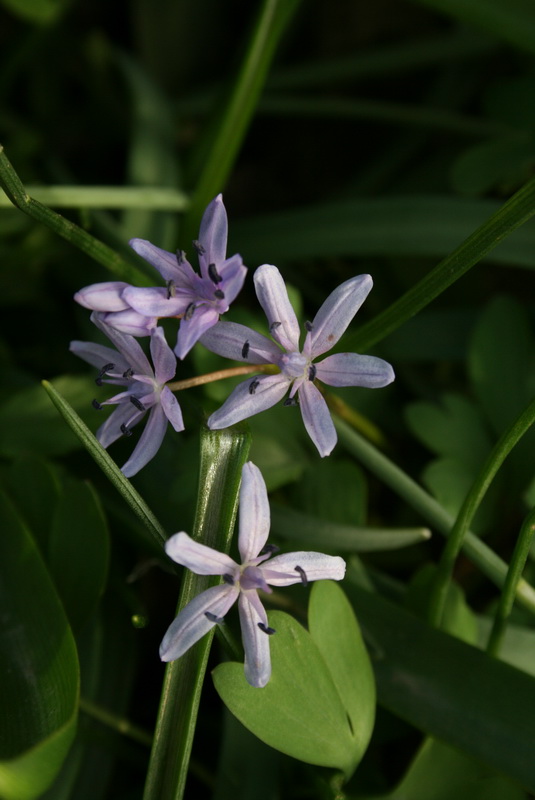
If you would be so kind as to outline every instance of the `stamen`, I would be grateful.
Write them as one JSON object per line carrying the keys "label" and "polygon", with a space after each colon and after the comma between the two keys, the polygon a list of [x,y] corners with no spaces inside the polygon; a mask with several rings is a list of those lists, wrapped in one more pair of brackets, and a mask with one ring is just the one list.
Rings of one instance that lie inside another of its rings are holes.
{"label": "stamen", "polygon": [[224,619],[223,617],[219,617],[211,612],[204,612],[205,617],[211,622],[218,624],[220,624],[224,623]]}
{"label": "stamen", "polygon": [[251,382],[249,386],[249,394],[254,395],[258,386],[260,382],[257,378],[254,378]]}
{"label": "stamen", "polygon": [[275,329],[276,329],[281,326],[282,323],[279,321],[275,321],[273,322],[272,322],[269,328],[271,334]]}
{"label": "stamen", "polygon": [[184,313],[184,317],[182,318],[187,321],[191,319],[196,308],[195,304],[192,301],[187,307]]}
{"label": "stamen", "polygon": [[261,622],[257,623],[257,624],[260,630],[266,634],[271,636],[272,635],[276,633],[276,630],[272,628],[267,626],[264,623]]}
{"label": "stamen", "polygon": [[274,553],[279,552],[280,548],[278,546],[270,544],[266,544],[259,554],[259,555],[263,555],[269,553],[273,554]]}
{"label": "stamen", "polygon": [[132,435],[132,431],[128,428],[126,424],[123,423],[120,427],[120,429],[124,436],[130,436]]}
{"label": "stamen", "polygon": [[305,330],[306,328],[307,332],[311,332],[313,329],[313,323],[307,320],[305,323]]}
{"label": "stamen", "polygon": [[133,369],[129,367],[123,374],[123,377],[127,379],[130,379],[133,375],[134,374]]}
{"label": "stamen", "polygon": [[147,409],[146,408],[143,404],[138,398],[134,396],[130,396],[130,402],[140,411],[144,411]]}
{"label": "stamen", "polygon": [[170,299],[175,297],[176,293],[176,286],[175,281],[171,280],[167,280],[167,299]]}
{"label": "stamen", "polygon": [[115,368],[115,364],[111,363],[108,363],[103,366],[94,382],[99,386],[103,385],[102,384],[102,379],[106,373]]}
{"label": "stamen", "polygon": [[292,397],[289,397],[284,400],[283,405],[283,406],[287,407],[290,406],[294,406],[298,405],[298,399],[297,394]]}
{"label": "stamen", "polygon": [[208,264],[208,276],[212,282],[217,284],[221,282],[224,278],[218,273],[215,263]]}
{"label": "stamen", "polygon": [[185,262],[185,251],[179,249],[179,250],[176,251],[176,256],[178,264],[181,265]]}
{"label": "stamen", "polygon": [[92,402],[92,406],[97,410],[102,410],[103,406],[103,405],[99,403],[96,399],[93,399]]}
{"label": "stamen", "polygon": [[249,342],[250,341],[246,340],[242,348],[242,357],[246,359],[248,356],[250,347]]}
{"label": "stamen", "polygon": [[230,574],[223,574],[222,578],[225,583],[229,585],[234,585],[235,582],[233,576]]}
{"label": "stamen", "polygon": [[217,289],[214,293],[214,295],[216,298],[221,300],[225,298],[225,294],[224,293],[221,289]]}
{"label": "stamen", "polygon": [[309,366],[308,375],[308,377],[310,381],[314,381],[314,380],[316,376],[317,370],[316,366],[313,364]]}
{"label": "stamen", "polygon": [[308,584],[308,579],[305,571],[302,567],[298,566],[293,567],[297,573],[298,572],[300,576],[303,586],[307,586]]}
{"label": "stamen", "polygon": [[199,256],[204,255],[206,251],[202,244],[197,240],[194,240],[192,243],[194,248]]}

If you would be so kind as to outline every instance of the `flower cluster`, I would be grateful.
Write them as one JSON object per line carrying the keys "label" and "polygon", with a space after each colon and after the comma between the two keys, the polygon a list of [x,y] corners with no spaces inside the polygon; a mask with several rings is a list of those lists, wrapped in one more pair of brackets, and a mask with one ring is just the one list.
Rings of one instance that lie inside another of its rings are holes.
{"label": "flower cluster", "polygon": [[[141,289],[122,282],[105,282],[85,287],[74,296],[77,302],[93,311],[92,320],[116,347],[116,351],[99,344],[73,342],[70,349],[98,369],[97,383],[113,383],[124,387],[124,391],[101,403],[119,405],[96,433],[104,448],[123,435],[130,435],[132,427],[150,410],[147,425],[129,461],[121,468],[127,477],[134,475],[154,456],[160,445],[169,421],[176,432],[184,428],[179,405],[167,383],[175,376],[176,356],[182,360],[197,342],[218,355],[250,365],[252,376],[237,386],[220,408],[208,418],[208,428],[219,430],[267,409],[285,398],[284,405],[299,405],[306,430],[322,457],[331,454],[338,437],[321,389],[321,383],[336,387],[353,386],[376,388],[387,386],[395,377],[391,365],[377,357],[342,352],[317,360],[337,344],[373,286],[370,275],[360,275],[343,283],[329,295],[311,322],[305,322],[305,337],[301,348],[299,324],[281,275],[275,265],[263,264],[254,273],[255,292],[268,320],[270,338],[240,324],[220,320],[242,288],[247,270],[238,254],[226,258],[228,222],[221,194],[208,205],[202,219],[198,240],[192,243],[198,257],[200,273],[196,273],[183,252],[169,253],[142,239],[133,239],[129,245],[159,272],[166,286]],[[180,319],[176,346],[172,352],[157,321],[163,318]],[[154,370],[134,337],[149,336]]]}

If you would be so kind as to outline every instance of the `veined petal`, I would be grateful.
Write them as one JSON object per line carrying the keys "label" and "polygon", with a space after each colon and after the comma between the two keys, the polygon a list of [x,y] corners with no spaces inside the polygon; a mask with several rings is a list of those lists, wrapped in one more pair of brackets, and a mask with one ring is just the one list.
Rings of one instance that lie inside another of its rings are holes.
{"label": "veined petal", "polygon": [[229,305],[233,302],[241,290],[247,273],[247,269],[243,264],[240,256],[236,255],[226,263],[236,260],[238,261],[235,268],[233,266],[232,270],[221,270],[224,280],[221,285],[224,290],[226,303]]}
{"label": "veined petal", "polygon": [[197,574],[202,575],[223,575],[228,574],[233,576],[239,572],[239,567],[230,557],[194,540],[187,533],[181,532],[170,537],[165,544],[165,549],[168,556],[177,563],[185,566]]}
{"label": "veined petal", "polygon": [[110,327],[125,334],[138,337],[146,336],[150,335],[150,331],[157,323],[157,318],[145,316],[129,308],[129,309],[122,311],[103,314],[102,321]]}
{"label": "veined petal", "polygon": [[[124,333],[111,326],[106,323],[105,318],[94,312],[91,316],[91,321],[107,336],[117,349],[123,356],[131,369],[136,373],[143,375],[153,375],[153,371],[147,358],[141,347],[134,337]],[[131,312],[118,312],[121,314]]]}
{"label": "veined petal", "polygon": [[268,627],[267,616],[255,590],[240,593],[239,602],[239,613],[245,656],[244,670],[246,679],[250,685],[261,689],[267,684],[271,676],[271,666],[269,636],[258,627],[258,623]]}
{"label": "veined petal", "polygon": [[130,240],[129,244],[140,256],[154,267],[166,281],[173,280],[178,287],[185,288],[189,288],[192,275],[196,274],[189,263],[184,257],[180,258],[175,254],[166,251],[154,245],[148,241],[137,238]]}
{"label": "veined petal", "polygon": [[221,193],[207,206],[202,218],[199,233],[199,241],[206,252],[199,259],[203,278],[208,278],[207,268],[210,263],[217,264],[225,260],[227,243],[228,224],[226,211]]}
{"label": "veined petal", "polygon": [[373,285],[372,277],[368,275],[360,275],[343,283],[333,291],[321,306],[313,321],[310,336],[311,354],[313,358],[329,350],[338,342],[369,293]]}
{"label": "veined petal", "polygon": [[392,366],[381,358],[353,353],[342,353],[329,356],[316,365],[316,374],[318,379],[329,385],[338,387],[349,386],[357,386],[371,388],[378,388],[386,386],[394,380],[395,376]]}
{"label": "veined petal", "polygon": [[255,288],[258,299],[268,319],[271,334],[287,351],[299,351],[299,337],[300,333],[297,318],[289,300],[285,284],[281,274],[275,266],[264,264],[255,271],[254,278]]}
{"label": "veined petal", "polygon": [[319,391],[312,382],[307,380],[302,383],[299,392],[299,397],[302,417],[307,431],[322,457],[329,455],[332,451],[337,441],[337,434],[325,400]]}
{"label": "veined petal", "polygon": [[271,407],[281,400],[287,392],[289,385],[288,379],[282,374],[270,376],[262,376],[249,379],[236,387],[221,407],[209,417],[207,425],[212,430],[225,428]]}
{"label": "veined petal", "polygon": [[175,351],[179,358],[183,359],[200,338],[219,321],[219,314],[217,310],[209,306],[203,305],[196,309],[190,319],[183,318],[180,324]]}
{"label": "veined petal", "polygon": [[167,386],[162,389],[160,397],[161,405],[167,418],[176,432],[184,431],[184,425],[180,406],[176,397],[170,389]]}
{"label": "veined petal", "polygon": [[[77,341],[72,341],[69,346],[70,351],[88,363],[100,370],[104,366],[108,364],[114,364],[114,372],[124,373],[129,365],[121,354],[117,351],[104,345],[96,343]],[[126,379],[122,383],[126,384]]]}
{"label": "veined petal", "polygon": [[174,296],[167,288],[161,287],[144,288],[130,287],[124,291],[123,296],[133,310],[144,316],[151,317],[169,317],[176,316],[183,313],[192,300],[191,290],[177,290]]}
{"label": "veined petal", "polygon": [[172,379],[175,375],[176,371],[176,358],[172,350],[169,346],[166,340],[163,328],[157,326],[151,333],[150,351],[154,367],[154,372],[157,383],[161,385]]}
{"label": "veined petal", "polygon": [[173,661],[181,656],[217,623],[206,617],[206,613],[216,618],[223,618],[239,596],[239,589],[225,584],[220,586],[212,587],[198,595],[180,612],[168,629],[160,646],[160,658],[164,661]]}
{"label": "veined petal", "polygon": [[270,511],[265,481],[259,469],[251,462],[247,462],[242,469],[242,480],[240,490],[239,513],[239,533],[238,544],[242,563],[248,562],[259,554],[267,540],[270,527]]}
{"label": "veined petal", "polygon": [[126,283],[118,281],[102,282],[90,285],[82,289],[74,295],[75,301],[86,308],[97,311],[106,312],[112,312],[121,311],[127,309],[128,305],[122,298],[122,292],[130,285]]}
{"label": "veined petal", "polygon": [[204,334],[200,341],[209,350],[226,358],[249,363],[277,363],[281,355],[280,349],[270,340],[266,337],[241,324],[231,322],[221,321]]}
{"label": "veined petal", "polygon": [[342,580],[345,574],[346,564],[342,558],[309,551],[304,551],[278,555],[271,559],[265,564],[259,567],[267,583],[274,586],[286,586],[302,582],[303,578],[300,570],[304,571],[305,578],[309,582],[322,579]]}
{"label": "veined petal", "polygon": [[151,408],[147,422],[141,435],[130,457],[121,469],[126,478],[130,478],[142,469],[157,453],[161,445],[167,428],[168,420],[160,404],[156,404]]}
{"label": "veined petal", "polygon": [[121,425],[126,425],[130,428],[136,425],[142,418],[146,412],[144,411],[138,411],[129,403],[125,403],[120,405],[114,410],[97,430],[95,435],[100,444],[105,448],[109,447],[112,443],[124,435],[121,429]]}

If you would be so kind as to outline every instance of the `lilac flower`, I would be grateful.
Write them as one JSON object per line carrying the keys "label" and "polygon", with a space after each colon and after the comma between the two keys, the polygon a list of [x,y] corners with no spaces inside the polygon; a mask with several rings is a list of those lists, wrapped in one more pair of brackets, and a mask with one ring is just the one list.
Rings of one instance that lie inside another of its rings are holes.
{"label": "lilac flower", "polygon": [[237,599],[245,654],[245,677],[253,687],[264,687],[270,679],[271,669],[269,636],[276,632],[269,627],[266,612],[258,596],[258,590],[271,593],[270,585],[277,587],[323,579],[341,580],[345,573],[345,563],[342,558],[311,552],[297,552],[277,556],[268,562],[276,548],[266,545],[270,524],[270,513],[266,487],[260,471],[251,461],[243,466],[240,502],[238,547],[242,561],[241,566],[228,556],[193,540],[184,532],[177,533],[168,540],[165,547],[167,554],[176,562],[201,575],[222,575],[224,583],[206,590],[191,601],[178,615],[167,631],[160,647],[160,655],[163,661],[171,661],[179,658],[215,625],[224,622],[223,618]]}
{"label": "lilac flower", "polygon": [[122,297],[124,290],[131,287],[126,282],[114,281],[112,282],[103,282],[90,285],[82,289],[73,296],[77,303],[89,309],[99,312],[101,321],[121,332],[134,336],[148,336],[157,324],[157,317],[148,317],[133,310],[130,306]]}
{"label": "lilac flower", "polygon": [[202,337],[201,342],[208,349],[230,359],[261,364],[273,364],[281,370],[278,374],[257,376],[238,385],[223,404],[208,420],[208,428],[221,429],[276,405],[290,389],[285,405],[300,404],[303,421],[307,431],[322,457],[330,454],[337,441],[337,435],[326,403],[315,383],[316,379],[334,387],[357,386],[372,388],[384,387],[393,381],[395,376],[391,365],[377,357],[347,353],[334,354],[315,364],[315,359],[333,347],[345,331],[372,288],[372,278],[368,275],[361,275],[345,282],[332,292],[320,308],[313,321],[306,323],[306,334],[302,352],[299,347],[300,330],[295,313],[290,303],[282,276],[275,266],[263,265],[256,270],[254,280],[257,297],[268,318],[270,332],[275,342],[243,325],[227,322],[220,322]]}
{"label": "lilac flower", "polygon": [[101,404],[94,401],[93,405],[100,409],[103,405],[117,404],[117,408],[98,429],[96,436],[102,446],[106,448],[123,435],[130,436],[132,427],[140,421],[150,408],[148,422],[131,456],[121,469],[126,478],[133,476],[153,458],[160,446],[169,421],[176,432],[184,429],[181,411],[176,397],[165,384],[175,376],[176,359],[165,339],[163,329],[158,326],[151,331],[150,348],[154,369],[137,341],[131,336],[122,333],[106,325],[95,312],[90,319],[106,334],[117,350],[100,344],[77,341],[71,342],[69,350],[99,369],[97,384],[107,383],[127,387],[122,391]]}

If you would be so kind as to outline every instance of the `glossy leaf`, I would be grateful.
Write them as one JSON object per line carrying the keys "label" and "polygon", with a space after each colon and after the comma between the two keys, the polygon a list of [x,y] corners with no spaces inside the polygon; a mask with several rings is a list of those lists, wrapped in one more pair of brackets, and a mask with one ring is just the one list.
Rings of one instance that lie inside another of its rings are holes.
{"label": "glossy leaf", "polygon": [[75,644],[62,607],[33,539],[8,499],[3,495],[0,504],[0,561],[2,565],[0,580],[0,605],[3,610],[0,622],[0,673],[2,677],[2,691],[0,695],[0,718],[5,722],[0,728],[0,795],[7,800],[30,800],[39,796],[51,782],[61,766],[75,733],[79,684],[79,671]]}
{"label": "glossy leaf", "polygon": [[25,521],[40,548],[42,555],[47,552],[52,520],[61,491],[61,484],[57,470],[52,464],[40,458],[29,456],[21,456],[11,465],[7,474],[7,484],[12,498],[19,514]]}

